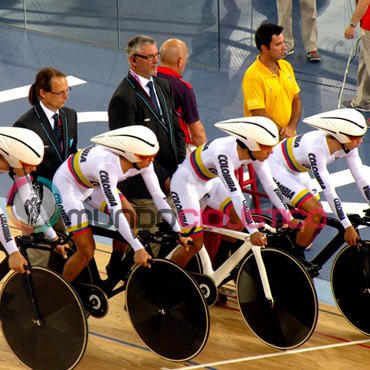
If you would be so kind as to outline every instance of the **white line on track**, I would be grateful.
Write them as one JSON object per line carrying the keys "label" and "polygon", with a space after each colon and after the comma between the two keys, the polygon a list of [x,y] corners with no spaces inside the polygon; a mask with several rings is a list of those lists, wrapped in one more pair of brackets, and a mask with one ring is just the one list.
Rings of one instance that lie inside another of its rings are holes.
{"label": "white line on track", "polygon": [[328,349],[341,347],[360,344],[370,342],[370,339],[361,340],[357,341],[342,343],[335,344],[322,346],[293,350],[289,350],[281,352],[262,355],[228,360],[209,363],[200,365],[188,366],[180,368],[174,368],[172,369],[164,367],[160,370],[185,370],[198,369],[223,365],[251,361],[258,360],[275,357],[307,352]]}
{"label": "white line on track", "polygon": [[[7,90],[1,91],[0,92],[0,103],[11,101],[27,97],[29,91],[30,85],[26,85],[26,86],[19,87]],[[87,83],[87,82],[83,80],[73,76],[67,76],[68,85],[72,87],[73,86],[75,86]]]}

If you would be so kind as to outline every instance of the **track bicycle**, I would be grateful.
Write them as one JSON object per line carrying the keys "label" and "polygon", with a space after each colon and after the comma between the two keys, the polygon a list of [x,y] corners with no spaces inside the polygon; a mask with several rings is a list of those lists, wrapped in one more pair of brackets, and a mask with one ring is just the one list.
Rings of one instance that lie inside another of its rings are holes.
{"label": "track bicycle", "polygon": [[[208,252],[204,246],[202,248],[191,262],[192,266],[186,266],[189,271],[199,266],[199,270],[192,274],[197,280],[210,305],[217,301],[217,288],[236,277],[237,299],[241,313],[246,323],[254,334],[266,344],[277,349],[291,349],[300,346],[309,339],[315,328],[318,315],[318,302],[316,292],[311,278],[304,268],[297,259],[284,251],[269,247],[263,248],[252,245],[249,240],[249,234],[242,232],[217,227],[205,226],[203,230],[235,238],[245,242],[214,272]],[[173,249],[166,257],[170,258],[174,251]]]}
{"label": "track bicycle", "polygon": [[[14,272],[7,278],[2,287],[0,299],[0,307],[1,329],[8,347],[22,364],[29,369],[48,370],[52,369],[59,370],[74,369],[82,358],[86,348],[88,339],[88,326],[84,307],[78,295],[70,284],[61,276],[50,268],[30,265],[26,267],[30,273],[21,274]],[[56,246],[56,242],[44,241],[44,246],[35,246],[30,237],[24,236],[15,238],[18,247],[28,261],[27,248],[34,248],[51,250]]]}
{"label": "track bicycle", "polygon": [[[358,330],[367,335],[370,335],[370,241],[361,239],[358,246],[351,246],[344,243],[344,236],[345,230],[338,219],[327,217],[326,221],[326,225],[338,231],[331,240],[320,251],[310,262],[315,265],[320,269],[333,256],[335,256],[332,266],[330,278],[332,293],[338,309],[349,323]],[[366,209],[362,218],[357,214],[348,214],[349,219],[360,236],[360,226],[370,227],[370,209]],[[280,238],[281,242],[275,244],[289,253],[290,249],[289,238]],[[272,220],[268,217],[259,215],[258,217],[267,223],[272,224]]]}
{"label": "track bicycle", "polygon": [[[119,273],[108,279],[102,279],[99,272],[94,257],[72,284],[88,314],[97,318],[103,318],[108,312],[110,298],[126,290],[126,307],[132,326],[146,346],[154,353],[164,359],[172,361],[187,361],[200,353],[207,341],[209,333],[210,319],[208,306],[196,281],[189,273],[172,261],[156,258],[151,261],[151,268],[146,268],[134,265],[134,252],[130,247],[125,256],[118,267]],[[167,236],[163,233],[154,234],[144,230],[138,230],[138,237],[150,253],[149,243],[176,243],[179,234]],[[91,229],[94,235],[124,241],[120,233],[107,228],[91,225]],[[62,272],[63,262],[55,270]],[[75,248],[72,241],[71,249]]]}

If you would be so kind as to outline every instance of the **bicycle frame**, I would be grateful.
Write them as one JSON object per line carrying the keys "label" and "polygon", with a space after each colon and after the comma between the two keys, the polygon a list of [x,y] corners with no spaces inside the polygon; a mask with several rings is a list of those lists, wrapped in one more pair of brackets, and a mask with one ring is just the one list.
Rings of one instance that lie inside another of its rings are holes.
{"label": "bicycle frame", "polygon": [[[235,238],[245,242],[214,272],[209,255],[204,245],[198,253],[202,263],[203,273],[211,278],[218,288],[224,280],[230,273],[247,254],[248,252],[252,250],[256,260],[266,299],[273,303],[273,300],[267,274],[261,254],[261,247],[253,246],[249,240],[250,236],[249,234],[233,230],[208,226],[204,226],[204,231],[207,231]],[[171,258],[173,254],[180,246],[178,246],[166,256],[167,260]]]}

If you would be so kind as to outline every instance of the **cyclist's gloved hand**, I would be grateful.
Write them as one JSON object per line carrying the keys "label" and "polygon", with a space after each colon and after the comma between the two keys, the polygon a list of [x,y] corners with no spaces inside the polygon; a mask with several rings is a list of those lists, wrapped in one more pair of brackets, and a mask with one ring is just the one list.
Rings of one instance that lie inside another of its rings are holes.
{"label": "cyclist's gloved hand", "polygon": [[137,250],[134,255],[134,262],[144,267],[151,267],[150,261],[152,258],[150,254],[143,248],[138,250]]}
{"label": "cyclist's gloved hand", "polygon": [[267,245],[267,240],[266,236],[262,233],[258,231],[250,235],[250,243],[251,241],[252,245],[261,246]]}

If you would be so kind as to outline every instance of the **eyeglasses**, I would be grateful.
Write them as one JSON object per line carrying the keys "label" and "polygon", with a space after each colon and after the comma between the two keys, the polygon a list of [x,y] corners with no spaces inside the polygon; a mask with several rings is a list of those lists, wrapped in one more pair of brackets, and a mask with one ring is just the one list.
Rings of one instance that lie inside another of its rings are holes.
{"label": "eyeglasses", "polygon": [[139,57],[144,59],[150,62],[151,61],[152,61],[160,55],[160,53],[155,54],[146,56],[145,56],[137,54],[132,54],[136,57]]}
{"label": "eyeglasses", "polygon": [[64,96],[62,95],[66,94],[68,95],[72,88],[70,87],[69,87],[65,90],[57,93],[49,90],[48,92],[49,92],[57,96]]}

